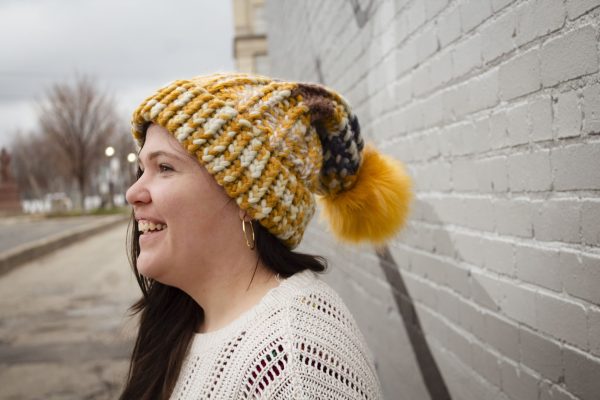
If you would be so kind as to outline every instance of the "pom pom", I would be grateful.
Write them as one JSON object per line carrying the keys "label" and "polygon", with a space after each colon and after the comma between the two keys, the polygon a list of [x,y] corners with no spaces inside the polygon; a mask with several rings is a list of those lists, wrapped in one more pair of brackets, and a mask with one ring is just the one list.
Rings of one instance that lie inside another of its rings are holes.
{"label": "pom pom", "polygon": [[356,243],[366,241],[378,245],[383,244],[393,237],[404,225],[408,215],[412,196],[412,182],[402,163],[377,151],[374,147],[367,145],[363,152],[363,162],[358,171],[358,175],[354,185],[348,190],[332,195],[319,196],[318,200],[323,207],[323,217],[328,220],[333,233],[340,239],[347,242]]}

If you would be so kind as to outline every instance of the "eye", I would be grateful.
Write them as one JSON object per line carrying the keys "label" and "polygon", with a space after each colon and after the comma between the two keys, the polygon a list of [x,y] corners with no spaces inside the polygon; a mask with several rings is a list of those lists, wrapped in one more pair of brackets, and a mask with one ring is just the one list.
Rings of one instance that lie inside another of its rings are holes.
{"label": "eye", "polygon": [[163,164],[159,164],[159,169],[162,173],[163,172],[173,171],[173,169],[170,165],[162,163]]}

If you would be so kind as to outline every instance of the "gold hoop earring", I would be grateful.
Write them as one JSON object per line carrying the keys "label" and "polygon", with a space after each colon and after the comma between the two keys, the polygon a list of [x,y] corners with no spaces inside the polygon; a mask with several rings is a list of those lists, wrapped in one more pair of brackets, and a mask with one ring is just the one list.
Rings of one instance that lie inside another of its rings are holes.
{"label": "gold hoop earring", "polygon": [[248,235],[246,231],[246,222],[242,217],[242,227],[245,240],[247,245],[251,250],[255,248],[255,242],[256,244],[254,229],[251,221],[249,221],[249,222],[251,229],[252,239],[252,243],[250,243],[248,239]]}

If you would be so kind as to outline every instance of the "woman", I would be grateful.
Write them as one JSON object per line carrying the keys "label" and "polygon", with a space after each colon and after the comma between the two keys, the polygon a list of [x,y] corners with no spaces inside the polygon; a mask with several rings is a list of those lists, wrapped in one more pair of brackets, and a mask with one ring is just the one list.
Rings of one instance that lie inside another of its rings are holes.
{"label": "woman", "polygon": [[351,313],[334,290],[316,276],[327,268],[324,258],[293,252],[314,212],[316,194],[336,236],[350,242],[384,243],[404,225],[411,197],[410,180],[402,165],[363,143],[357,119],[346,102],[337,92],[320,85],[282,81],[248,74],[217,74],[173,82],[146,99],[133,114],[132,131],[140,149],[138,179],[127,191],[127,200],[133,207],[131,263],[144,296],[130,310],[141,313],[139,331],[131,359],[128,377],[121,399],[381,399],[381,390],[370,353]]}

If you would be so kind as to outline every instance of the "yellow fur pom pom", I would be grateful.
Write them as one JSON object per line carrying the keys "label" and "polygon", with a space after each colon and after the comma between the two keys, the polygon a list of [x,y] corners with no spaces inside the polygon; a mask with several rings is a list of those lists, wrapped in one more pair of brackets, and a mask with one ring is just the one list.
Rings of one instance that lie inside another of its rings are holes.
{"label": "yellow fur pom pom", "polygon": [[333,195],[320,196],[318,199],[323,207],[323,216],[328,220],[333,232],[339,239],[354,243],[365,241],[380,245],[392,238],[404,225],[408,215],[412,198],[412,182],[402,163],[377,151],[374,147],[367,145],[363,152],[363,163],[359,169],[357,179],[353,187],[346,191]]}

